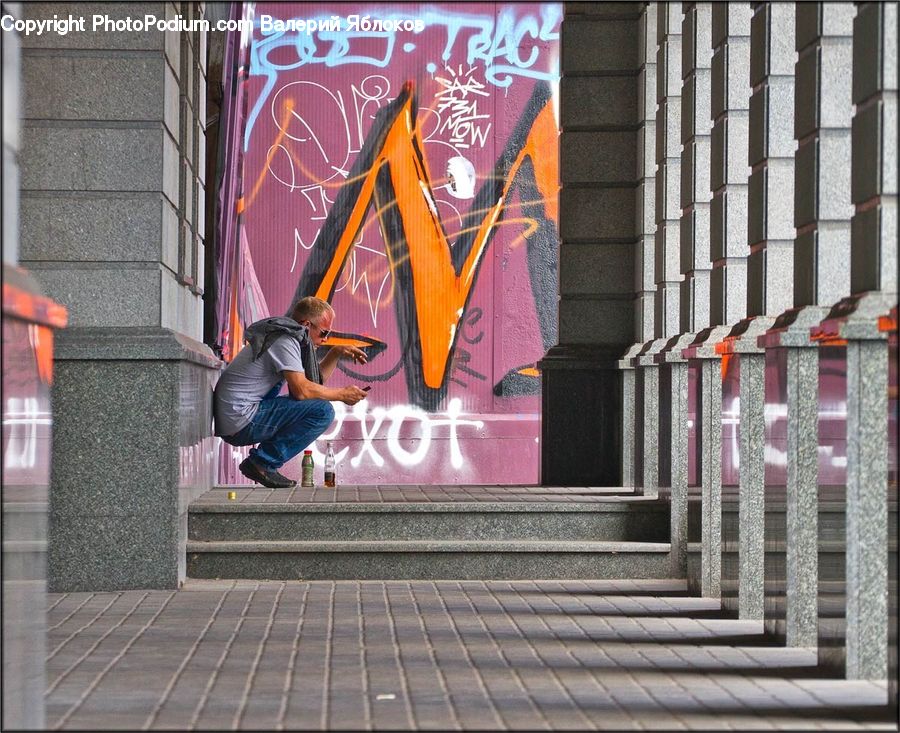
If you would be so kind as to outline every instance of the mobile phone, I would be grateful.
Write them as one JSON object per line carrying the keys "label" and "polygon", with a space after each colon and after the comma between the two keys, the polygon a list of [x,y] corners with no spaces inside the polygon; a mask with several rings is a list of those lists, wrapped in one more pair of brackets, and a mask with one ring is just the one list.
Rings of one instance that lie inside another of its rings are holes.
{"label": "mobile phone", "polygon": [[364,387],[363,386],[362,390],[367,392],[371,389],[371,385],[368,385]]}

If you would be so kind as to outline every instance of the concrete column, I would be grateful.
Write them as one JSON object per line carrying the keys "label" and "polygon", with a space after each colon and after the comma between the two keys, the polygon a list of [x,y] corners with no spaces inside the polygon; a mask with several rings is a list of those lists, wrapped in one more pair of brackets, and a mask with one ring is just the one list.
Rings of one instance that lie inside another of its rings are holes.
{"label": "concrete column", "polygon": [[660,373],[656,355],[665,347],[667,339],[678,334],[679,318],[678,226],[680,175],[680,160],[681,24],[681,7],[676,3],[661,3],[657,5],[656,98],[656,150],[654,262],[644,264],[652,266],[655,290],[654,313],[654,340],[645,343],[634,363],[641,372],[637,384],[643,385],[642,404],[643,432],[641,488],[643,493],[654,492],[660,488],[661,477],[668,484],[671,459],[667,445],[660,446],[659,435],[663,423],[668,423],[671,409],[671,391],[660,391]]}
{"label": "concrete column", "polygon": [[[559,343],[541,360],[543,408],[541,479],[545,485],[620,485],[622,384],[617,362],[636,339],[633,326],[635,291],[630,267],[639,242],[635,226],[638,215],[635,209],[639,150],[639,58],[641,5],[631,4],[574,3],[567,7],[562,27],[562,76],[560,86],[561,154]],[[584,408],[572,411],[573,400]],[[609,151],[609,155],[597,156],[597,150]]]}
{"label": "concrete column", "polygon": [[646,494],[656,493],[660,487],[660,447],[659,442],[661,409],[668,409],[668,394],[666,400],[666,408],[662,407],[662,396],[660,392],[660,369],[656,358],[666,342],[662,339],[656,339],[645,344],[632,361],[638,371],[636,383],[638,389],[642,389],[641,412],[642,437],[641,454],[641,474],[637,477],[640,482],[637,493]]}
{"label": "concrete column", "polygon": [[638,239],[635,251],[634,267],[636,300],[635,307],[635,335],[637,342],[642,343],[653,339],[655,334],[655,313],[656,285],[654,276],[656,216],[656,152],[657,106],[656,98],[657,82],[657,26],[659,6],[655,1],[644,6],[639,19],[640,33],[638,51],[638,141],[636,203],[636,232]]}
{"label": "concrete column", "polygon": [[[859,340],[849,322],[839,331],[848,341],[848,468],[846,677],[853,679],[889,679],[891,687],[889,700],[897,707],[897,585],[888,583],[890,559],[896,576],[897,548],[884,553],[871,538],[878,537],[889,547],[887,501],[896,501],[896,486],[889,495],[886,459],[888,426],[885,400],[888,390],[887,343],[880,339]],[[868,335],[887,307],[896,310],[898,288],[897,197],[898,189],[897,148],[898,127],[897,4],[861,3],[854,21],[853,101],[857,108],[852,123],[852,199],[856,209],[852,219],[851,254],[851,291],[880,293],[883,304],[863,318]]]}
{"label": "concrete column", "polygon": [[747,312],[749,316],[776,316],[792,307],[794,223],[794,153],[796,145],[793,132],[794,108],[794,70],[796,58],[794,30],[794,8],[790,3],[764,2],[756,4],[751,24],[750,84],[753,90],[750,100],[749,159],[751,170],[749,181],[748,230],[749,247]]}
{"label": "concrete column", "polygon": [[795,160],[795,224],[797,229],[794,263],[794,306],[829,305],[850,294],[850,221],[853,211],[850,198],[851,176],[851,103],[852,27],[855,8],[851,3],[810,3],[796,4],[796,47],[799,55],[796,66],[795,135],[798,144]]}
{"label": "concrete column", "polygon": [[712,196],[710,181],[710,170],[712,26],[712,3],[684,3],[682,45],[683,55],[682,68],[683,78],[681,139],[682,143],[681,174],[680,267],[684,277],[681,283],[680,304],[680,332],[685,333],[700,331],[710,325],[710,275],[712,264],[710,258],[710,203]]}
{"label": "concrete column", "polygon": [[[638,378],[635,372],[635,359],[645,344],[654,338],[655,281],[654,276],[655,191],[657,33],[658,3],[652,2],[640,7],[638,22],[637,65],[637,144],[634,230],[637,238],[634,247],[634,337],[636,341],[619,360],[618,365],[622,372],[623,405],[622,410],[622,464],[623,486],[639,486],[643,481],[643,446],[635,442],[643,439],[643,380]],[[624,476],[629,476],[631,481],[625,481]]]}
{"label": "concrete column", "polygon": [[669,497],[670,503],[670,557],[673,577],[687,577],[688,509],[688,365],[682,351],[691,344],[696,335],[687,333],[671,338],[654,358],[668,374],[670,399],[669,447],[670,465]]}
{"label": "concrete column", "polygon": [[[55,413],[50,510],[49,582],[51,591],[88,591],[142,587],[176,587],[184,577],[188,503],[215,481],[214,440],[211,434],[211,390],[219,362],[202,342],[202,251],[205,172],[205,34],[152,31],[134,34],[101,31],[27,37],[23,54],[24,120],[23,124],[21,257],[50,295],[70,309],[70,326],[57,341],[53,397]],[[194,19],[202,4],[150,3],[145,10],[159,17]],[[129,5],[85,4],[80,14],[104,13],[119,20],[134,11]],[[55,7],[31,3],[25,7],[26,18],[48,20]],[[92,435],[91,450],[85,450],[85,435]]]}
{"label": "concrete column", "polygon": [[656,338],[669,338],[680,333],[679,291],[683,277],[680,271],[680,200],[681,169],[682,13],[680,3],[673,2],[658,4],[657,37],[658,41],[657,58],[656,190],[655,273],[656,296],[655,305],[654,334]]}
{"label": "concrete column", "polygon": [[796,46],[794,128],[798,147],[795,154],[794,203],[794,308],[780,315],[770,331],[759,339],[759,346],[787,348],[787,394],[786,589],[785,628],[787,644],[797,647],[817,645],[818,541],[818,353],[810,337],[810,329],[818,326],[831,304],[849,294],[850,147],[851,77],[845,72],[851,65],[853,5],[836,3],[800,3],[795,6],[795,42]]}
{"label": "concrete column", "polygon": [[711,138],[711,168],[710,181],[713,194],[710,215],[710,257],[713,263],[711,278],[711,325],[734,324],[746,315],[746,259],[749,253],[747,234],[749,98],[750,31],[751,9],[749,3],[714,3],[712,13],[712,40],[713,46],[711,100],[712,129]]}
{"label": "concrete column", "polygon": [[793,226],[793,73],[794,63],[793,6],[780,3],[756,3],[751,22],[749,81],[751,87],[748,156],[750,167],[747,237],[750,250],[747,286],[747,317],[736,324],[718,349],[721,354],[737,357],[740,383],[740,446],[737,538],[738,556],[737,596],[723,599],[723,604],[744,619],[763,619],[765,614],[765,483],[764,350],[757,345],[757,338],[773,325],[777,313],[791,305]]}
{"label": "concrete column", "polygon": [[[741,384],[759,373],[757,368],[743,369],[745,362],[758,358],[764,363],[764,350],[757,346],[759,331],[770,327],[778,314],[790,308],[793,303],[793,242],[795,233],[793,217],[794,157],[795,142],[793,132],[795,47],[793,6],[787,3],[755,2],[751,28],[749,164],[751,168],[748,209],[748,318],[756,321],[755,327],[742,327]],[[786,532],[780,489],[765,490],[764,442],[760,443],[748,442],[742,447],[741,465],[752,463],[761,467],[762,474],[745,476],[753,492],[764,491],[763,516],[754,517],[756,523],[768,524],[774,535],[769,544],[774,556],[769,566],[780,569],[783,565],[781,545]],[[783,636],[784,578],[772,577],[769,584],[771,591],[763,600],[768,632]],[[764,579],[760,579],[753,593],[764,592]],[[764,383],[758,383],[753,389],[764,395]],[[753,520],[740,516],[740,527]],[[741,473],[741,494],[745,492],[744,473]],[[765,531],[760,530],[759,542],[765,542]],[[776,507],[774,511],[767,511],[765,506]],[[741,429],[746,424],[742,414]]]}
{"label": "concrete column", "polygon": [[[889,585],[889,561],[896,563],[896,549],[890,549],[889,527],[888,504],[893,499],[887,482],[888,420],[888,329],[896,330],[897,294],[897,236],[896,213],[897,181],[897,9],[895,4],[861,3],[853,23],[853,69],[852,98],[856,108],[852,123],[852,202],[855,207],[851,229],[851,282],[855,294],[837,304],[820,327],[812,329],[813,337],[826,342],[839,338],[847,343],[847,483],[846,506],[846,611],[842,629],[834,620],[819,629],[819,662],[842,669],[848,679],[892,679],[890,698],[895,708],[897,697],[896,631],[889,639],[889,627],[896,626],[896,588]],[[889,610],[888,601],[893,595],[894,608]]]}
{"label": "concrete column", "polygon": [[622,402],[621,423],[622,444],[621,465],[622,487],[636,487],[636,423],[637,417],[635,412],[636,400],[636,381],[635,370],[631,363],[631,359],[636,356],[640,346],[636,344],[632,346],[618,363],[618,367],[621,371],[622,387]]}
{"label": "concrete column", "polygon": [[851,194],[855,209],[851,222],[851,292],[880,291],[895,298],[898,292],[897,203],[898,168],[897,127],[898,85],[897,56],[897,5],[870,2],[860,4],[854,23],[853,54],[853,101],[857,109],[852,121],[852,171]]}
{"label": "concrete column", "polygon": [[690,345],[681,352],[683,357],[698,363],[700,370],[699,401],[699,418],[700,464],[698,469],[701,487],[701,565],[700,592],[703,597],[720,597],[722,581],[722,492],[721,469],[722,447],[722,385],[720,356],[716,350],[716,345],[728,335],[729,329],[723,325],[700,330]]}

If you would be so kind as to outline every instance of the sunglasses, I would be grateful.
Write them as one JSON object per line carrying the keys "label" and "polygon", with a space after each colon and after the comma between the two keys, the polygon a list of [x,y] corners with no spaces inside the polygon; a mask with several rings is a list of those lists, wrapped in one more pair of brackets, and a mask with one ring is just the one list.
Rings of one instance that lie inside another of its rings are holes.
{"label": "sunglasses", "polygon": [[327,339],[333,330],[329,329],[323,329],[317,325],[310,322],[308,322],[310,327],[314,327],[319,333],[322,339]]}

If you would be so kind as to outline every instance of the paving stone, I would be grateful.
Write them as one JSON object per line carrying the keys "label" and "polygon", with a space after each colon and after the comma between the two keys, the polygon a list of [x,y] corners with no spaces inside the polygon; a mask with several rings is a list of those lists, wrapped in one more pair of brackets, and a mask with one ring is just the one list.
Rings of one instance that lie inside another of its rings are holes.
{"label": "paving stone", "polygon": [[814,652],[772,646],[755,623],[719,617],[718,601],[688,597],[683,583],[668,581],[547,581],[402,581],[278,582],[188,581],[181,591],[49,595],[48,669],[47,726],[62,729],[480,729],[503,730],[566,729],[891,729],[884,710],[886,685],[818,677]]}

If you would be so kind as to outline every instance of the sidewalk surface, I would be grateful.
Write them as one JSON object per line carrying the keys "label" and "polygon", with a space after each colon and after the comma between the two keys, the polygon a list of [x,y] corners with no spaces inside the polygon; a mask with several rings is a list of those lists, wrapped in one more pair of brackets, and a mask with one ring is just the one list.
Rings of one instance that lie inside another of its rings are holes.
{"label": "sidewalk surface", "polygon": [[189,581],[182,590],[51,594],[49,601],[47,726],[56,729],[515,729],[897,729],[885,712],[886,685],[822,678],[813,651],[782,648],[765,640],[760,623],[723,619],[717,601],[689,597],[679,581],[400,581]]}

